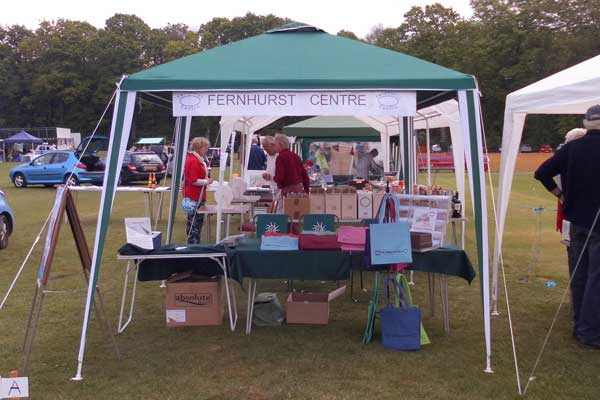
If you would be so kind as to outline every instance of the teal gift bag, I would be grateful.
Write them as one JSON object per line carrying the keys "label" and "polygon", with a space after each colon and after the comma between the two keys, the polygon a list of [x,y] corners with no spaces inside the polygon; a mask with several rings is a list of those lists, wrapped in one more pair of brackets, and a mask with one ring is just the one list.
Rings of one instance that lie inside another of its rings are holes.
{"label": "teal gift bag", "polygon": [[[408,222],[400,221],[400,216],[399,214],[400,206],[398,198],[389,192],[384,197],[381,202],[380,209],[378,213],[378,223],[369,225],[369,239],[371,262],[372,265],[377,265],[403,263],[412,263],[412,253],[410,235],[410,227]],[[384,223],[386,204],[391,200],[393,206],[388,209],[389,220],[394,222]]]}

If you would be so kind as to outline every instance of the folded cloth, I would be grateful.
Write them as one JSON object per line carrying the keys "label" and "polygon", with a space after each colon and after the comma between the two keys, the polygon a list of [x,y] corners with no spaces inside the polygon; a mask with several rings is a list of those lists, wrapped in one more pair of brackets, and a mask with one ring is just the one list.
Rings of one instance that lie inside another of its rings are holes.
{"label": "folded cloth", "polygon": [[300,234],[299,241],[299,248],[302,250],[340,250],[340,245],[338,242],[336,233],[332,232],[328,232],[326,235],[324,232],[314,232],[309,232]]}

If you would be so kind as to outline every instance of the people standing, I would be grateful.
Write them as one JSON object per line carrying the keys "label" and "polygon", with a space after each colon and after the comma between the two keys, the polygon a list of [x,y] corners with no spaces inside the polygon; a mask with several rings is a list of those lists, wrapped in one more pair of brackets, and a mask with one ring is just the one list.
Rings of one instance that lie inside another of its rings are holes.
{"label": "people standing", "polygon": [[267,159],[265,153],[259,144],[257,137],[256,136],[252,138],[252,142],[249,155],[248,164],[248,170],[264,170],[266,166]]}
{"label": "people standing", "polygon": [[204,137],[197,137],[192,140],[191,145],[191,151],[187,153],[184,169],[184,190],[183,188],[184,203],[195,203],[188,211],[186,228],[187,242],[193,244],[198,244],[200,241],[200,235],[203,223],[204,215],[197,213],[197,208],[205,204],[207,196],[207,187],[212,183],[212,179],[208,177],[208,168],[205,159],[210,143],[208,139]]}
{"label": "people standing", "polygon": [[[275,174],[273,179],[281,193],[282,199],[290,193],[309,193],[310,185],[310,181],[300,157],[289,150],[289,142],[288,137],[282,134],[277,134],[274,138],[274,144],[275,150],[278,154],[275,165]],[[282,207],[282,203],[278,208]]]}
{"label": "people standing", "polygon": [[[574,335],[577,341],[586,346],[600,349],[600,222],[597,221],[600,208],[600,187],[597,183],[600,171],[600,104],[588,108],[583,122],[587,130],[586,135],[565,145],[541,165],[535,173],[535,178],[562,201],[565,218],[570,221],[570,244],[568,252],[569,269],[571,277],[571,286],[574,323]],[[562,190],[558,187],[553,178],[560,174],[562,181]]]}
{"label": "people standing", "polygon": [[262,146],[266,153],[267,160],[266,163],[266,171],[262,175],[263,179],[269,182],[270,187],[273,201],[278,204],[282,202],[279,200],[280,194],[277,185],[273,179],[275,175],[276,167],[276,160],[278,155],[275,149],[274,138],[271,136],[267,136],[262,139]]}

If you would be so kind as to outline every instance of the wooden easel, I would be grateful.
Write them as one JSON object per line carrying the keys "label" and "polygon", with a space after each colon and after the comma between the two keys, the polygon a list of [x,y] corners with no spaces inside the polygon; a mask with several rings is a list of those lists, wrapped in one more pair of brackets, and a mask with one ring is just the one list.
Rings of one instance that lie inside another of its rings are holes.
{"label": "wooden easel", "polygon": [[[44,248],[41,258],[37,280],[27,325],[23,347],[22,364],[20,372],[22,376],[26,376],[33,344],[47,286],[50,275],[52,264],[63,220],[63,215],[66,214],[71,229],[82,266],[85,281],[89,284],[89,279],[92,260],[72,194],[66,186],[58,186],[56,193],[56,197],[48,227]],[[120,353],[109,322],[106,316],[101,295],[97,286],[96,289],[94,305],[102,330],[111,338],[117,357],[120,358]]]}

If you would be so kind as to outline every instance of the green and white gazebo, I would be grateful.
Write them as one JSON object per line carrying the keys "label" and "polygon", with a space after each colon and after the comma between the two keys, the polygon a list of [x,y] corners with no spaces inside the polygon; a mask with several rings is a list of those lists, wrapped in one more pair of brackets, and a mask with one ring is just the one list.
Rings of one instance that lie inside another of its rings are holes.
{"label": "green and white gazebo", "polygon": [[[167,238],[170,242],[182,172],[182,163],[189,139],[190,127],[195,116],[221,116],[221,153],[219,181],[223,182],[227,153],[226,148],[233,130],[241,125],[243,135],[250,135],[261,127],[283,116],[316,116],[320,115],[357,116],[379,131],[386,131],[388,136],[399,134],[404,171],[409,171],[414,154],[413,120],[418,110],[452,99],[458,100],[474,215],[477,252],[481,283],[485,337],[486,371],[491,372],[491,352],[488,271],[488,227],[485,184],[483,171],[481,118],[479,96],[475,78],[407,55],[330,34],[311,26],[296,23],[286,25],[257,36],[189,56],[125,77],[120,81],[112,120],[110,141],[93,252],[93,257],[75,379],[81,379],[87,330],[95,286],[98,280],[105,241],[121,165],[129,137],[137,94],[151,92],[155,96],[172,99],[173,114],[176,118],[175,135],[175,159]],[[217,223],[217,241],[221,235],[221,224]],[[412,186],[408,173],[405,177],[407,188]],[[221,220],[220,211],[216,219]]]}

